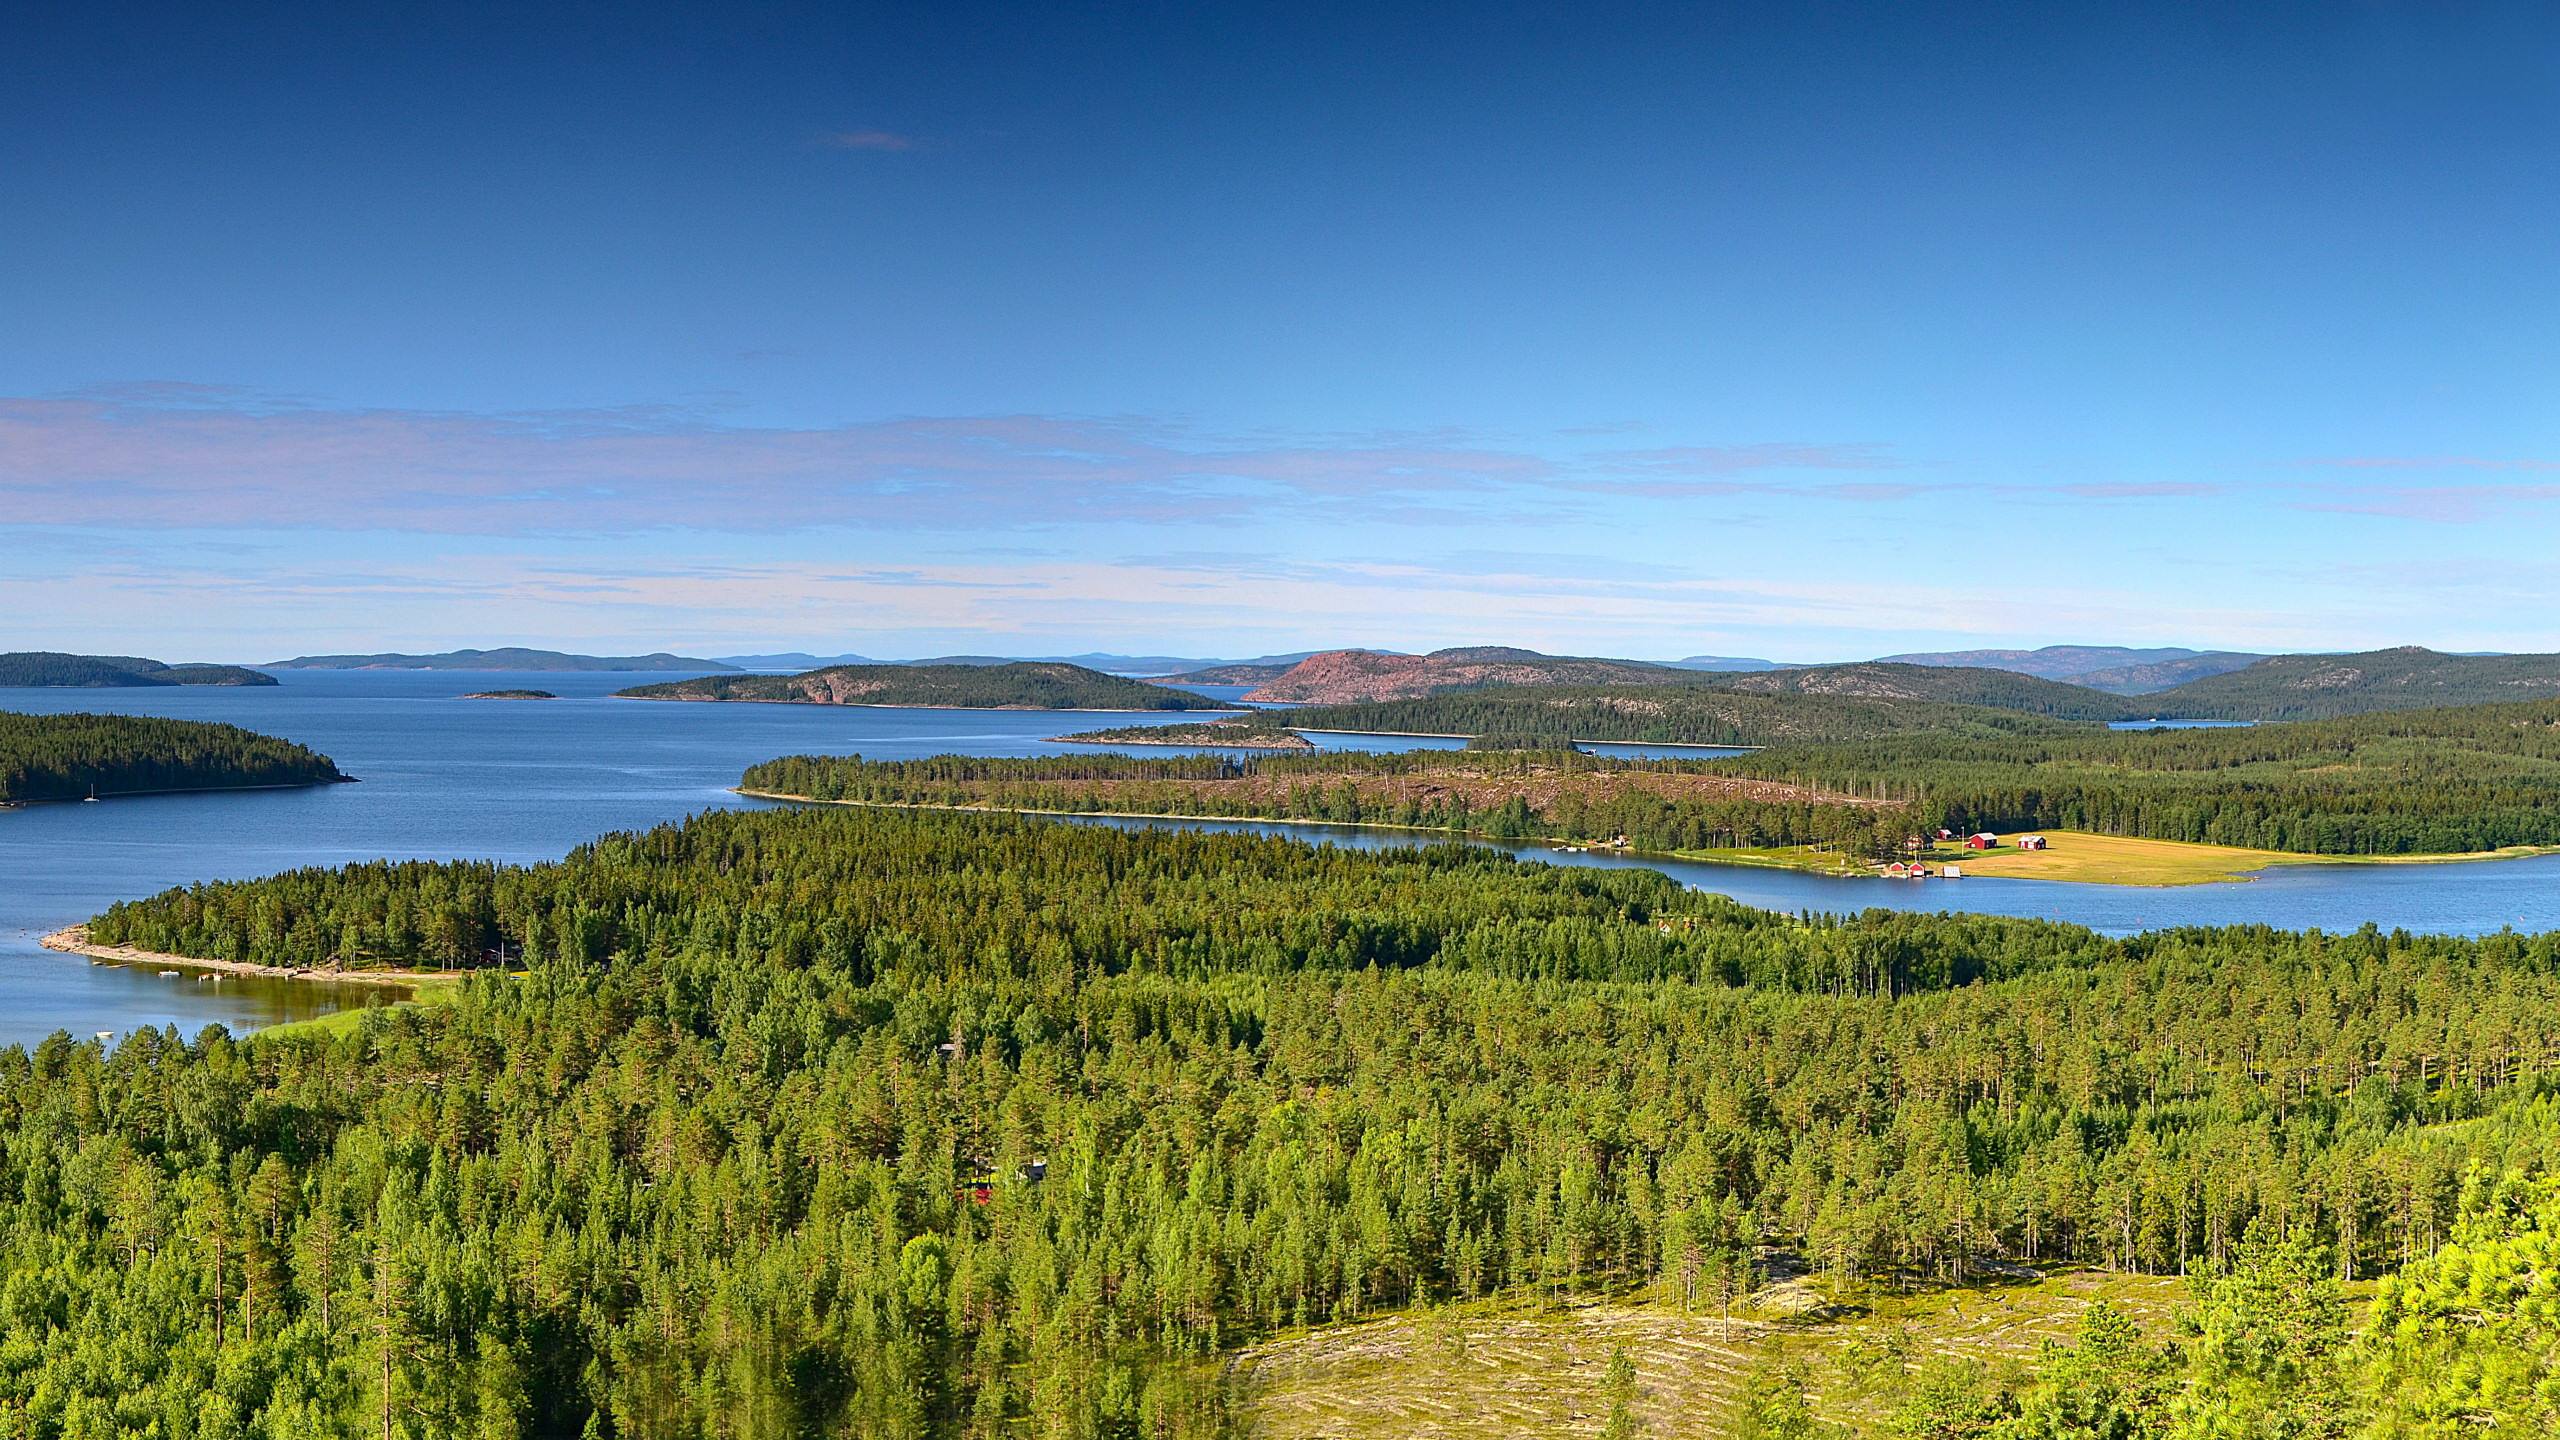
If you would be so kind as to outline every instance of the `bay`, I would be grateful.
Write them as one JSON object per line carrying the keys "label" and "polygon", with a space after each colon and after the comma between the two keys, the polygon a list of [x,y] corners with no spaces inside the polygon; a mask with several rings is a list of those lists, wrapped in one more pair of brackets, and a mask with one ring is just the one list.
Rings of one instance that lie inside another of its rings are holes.
{"label": "bay", "polygon": [[[522,672],[289,671],[278,687],[0,691],[0,709],[53,713],[85,710],[223,721],[298,741],[330,755],[361,783],[299,790],[141,797],[0,811],[0,1044],[172,1024],[187,1034],[216,1021],[239,1031],[384,998],[370,988],[173,977],[43,952],[35,938],[122,900],[188,883],[379,858],[483,858],[522,864],[552,859],[606,831],[645,828],[712,808],[763,805],[728,792],[748,764],[803,751],[891,759],[950,753],[1015,756],[1064,753],[1046,737],[1099,727],[1198,720],[1198,714],[929,710],[611,700],[612,690],[669,676]],[[2246,883],[2155,889],[1989,878],[1919,882],[1824,876],[1518,845],[1505,848],[1553,864],[1657,867],[1695,886],[1780,911],[1958,910],[2061,919],[2118,934],[2166,926],[2256,923],[2340,931],[2365,923],[2447,933],[2560,929],[2560,856],[2468,864],[2280,867]],[[1433,836],[1243,821],[1237,827],[1359,846],[1418,843]],[[1457,741],[1321,735],[1324,748],[1401,748]],[[463,700],[468,691],[519,687],[549,689],[564,698],[546,701]],[[1609,747],[1612,751],[1699,754],[1671,747]]]}

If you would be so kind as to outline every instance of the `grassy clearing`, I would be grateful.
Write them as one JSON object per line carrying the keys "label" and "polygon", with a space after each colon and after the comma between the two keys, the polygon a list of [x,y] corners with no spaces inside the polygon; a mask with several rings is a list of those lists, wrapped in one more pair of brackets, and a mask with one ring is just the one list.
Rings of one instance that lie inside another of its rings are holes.
{"label": "grassy clearing", "polygon": [[[263,1028],[253,1033],[259,1036],[341,1036],[359,1031],[367,1012],[385,1007],[368,1005],[346,1008],[312,1020],[289,1022]],[[459,998],[464,977],[457,975],[421,974],[407,998],[391,1002],[403,1005],[449,1005]]]}
{"label": "grassy clearing", "polygon": [[2166,1339],[2187,1293],[2183,1280],[2074,1271],[2035,1281],[1829,1300],[1802,1282],[1763,1292],[1760,1305],[1726,1317],[1619,1299],[1534,1309],[1487,1303],[1406,1312],[1257,1346],[1236,1362],[1257,1440],[1492,1440],[1496,1437],[1598,1435],[1607,1417],[1604,1379],[1613,1350],[1623,1345],[1636,1367],[1638,1433],[1661,1440],[1723,1440],[1734,1397],[1752,1376],[1789,1364],[1803,1365],[1824,1418],[1871,1428],[1886,1417],[1902,1374],[1939,1356],[1996,1370],[2029,1361],[2045,1340],[2068,1340],[2087,1306],[2102,1297],[2132,1312],[2154,1340]]}
{"label": "grassy clearing", "polygon": [[2443,863],[2511,858],[2551,852],[2551,847],[2514,847],[2493,851],[2433,855],[2369,856],[2308,854],[2053,830],[2032,832],[2046,836],[2049,848],[2039,851],[2015,849],[2016,835],[2002,835],[2000,848],[1979,852],[1966,850],[1959,844],[1942,844],[1931,850],[1931,861],[1959,863],[1967,877],[2021,878],[2143,886],[2167,886],[2247,880],[2251,872],[2282,865]]}
{"label": "grassy clearing", "polygon": [[[2244,881],[2254,872],[2281,865],[2437,863],[2501,859],[2551,853],[2558,847],[2518,846],[2492,851],[2431,855],[2356,856],[2297,853],[2059,830],[2039,830],[2049,843],[2044,850],[2017,850],[2017,834],[2001,835],[1998,849],[1971,851],[1958,842],[1940,842],[1920,857],[1933,866],[1956,863],[1967,877],[2014,878],[2151,887]],[[1718,863],[1780,867],[1827,874],[1850,875],[1873,873],[1873,868],[1830,850],[1807,846],[1677,851],[1678,858]]]}
{"label": "grassy clearing", "polygon": [[2323,860],[2327,857],[2214,845],[2056,830],[2032,832],[2046,837],[2049,849],[2017,850],[2017,835],[2001,835],[1999,848],[1974,852],[1955,842],[1935,845],[1927,858],[1934,863],[1958,863],[1967,877],[2016,878],[2139,886],[2170,886],[2243,880],[2250,873],[2273,865]]}
{"label": "grassy clearing", "polygon": [[1872,868],[1863,861],[1851,858],[1836,850],[1807,845],[1748,848],[1723,848],[1670,851],[1675,858],[1723,864],[1795,869],[1819,873],[1852,876],[1872,873]]}

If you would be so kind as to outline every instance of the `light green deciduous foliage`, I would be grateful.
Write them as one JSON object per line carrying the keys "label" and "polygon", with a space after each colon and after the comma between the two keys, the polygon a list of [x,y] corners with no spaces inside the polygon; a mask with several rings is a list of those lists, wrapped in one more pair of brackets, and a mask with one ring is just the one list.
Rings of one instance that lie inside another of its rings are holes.
{"label": "light green deciduous foliage", "polygon": [[2381,1282],[2363,1339],[2364,1384],[2379,1400],[2371,1432],[2378,1440],[2446,1440],[2477,1436],[2522,1437],[2560,1434],[2560,1180],[2511,1176],[2494,1183],[2479,1181],[2449,1244]]}
{"label": "light green deciduous foliage", "polygon": [[2171,1434],[2178,1440],[2333,1440],[2348,1433],[2355,1408],[2342,1353],[2347,1337],[2347,1313],[2330,1258],[2305,1234],[2280,1235],[2268,1224],[2253,1225],[2230,1264],[2195,1277],[2196,1304],[2184,1391],[2172,1403]]}
{"label": "light green deciduous foliage", "polygon": [[2023,1394],[2018,1414],[1994,1431],[1997,1440],[2139,1440],[2159,1434],[2179,1359],[2174,1352],[2146,1344],[2138,1326],[2121,1310],[2101,1300],[2084,1313],[2073,1346],[2047,1345],[2038,1358],[2036,1383]]}

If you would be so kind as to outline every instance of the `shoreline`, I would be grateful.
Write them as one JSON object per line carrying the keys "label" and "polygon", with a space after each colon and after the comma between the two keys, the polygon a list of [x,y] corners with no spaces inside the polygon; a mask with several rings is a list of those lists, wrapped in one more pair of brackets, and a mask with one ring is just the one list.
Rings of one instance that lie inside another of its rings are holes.
{"label": "shoreline", "polygon": [[[192,786],[150,790],[122,790],[94,796],[100,802],[116,799],[174,795],[240,793],[317,788],[336,784],[359,783],[359,777],[343,775],[328,779],[262,785]],[[13,800],[0,800],[0,810],[18,809],[36,805],[86,803],[93,797],[83,796],[41,797]]]}
{"label": "shoreline", "polygon": [[[247,977],[296,980],[326,984],[356,984],[414,990],[423,985],[446,983],[446,975],[418,973],[300,969],[247,962],[216,960],[146,951],[129,946],[107,946],[89,941],[86,923],[73,925],[40,937],[37,943],[45,949],[113,964],[239,975]],[[452,973],[451,979],[458,979],[468,971]]]}
{"label": "shoreline", "polygon": [[682,696],[643,696],[615,694],[603,698],[680,703],[717,704],[777,704],[827,707],[914,710],[970,710],[996,712],[1041,712],[1065,714],[1189,714],[1250,713],[1241,709],[1211,708],[1202,709],[1158,707],[1141,708],[1063,707],[1028,705],[978,706],[946,705],[907,705],[861,702]]}
{"label": "shoreline", "polygon": [[1152,740],[1137,738],[1099,740],[1076,736],[1043,737],[1041,743],[1053,743],[1101,746],[1135,746],[1190,750],[1215,749],[1252,750],[1279,753],[1318,753],[1319,747],[1302,740],[1295,744],[1226,740],[1189,739],[1183,740]]}
{"label": "shoreline", "polygon": [[[1650,748],[1697,749],[1739,752],[1756,752],[1768,747],[1760,745],[1728,744],[1713,742],[1678,742],[1568,737],[1576,745],[1639,746]],[[1315,727],[1291,726],[1292,731],[1304,734],[1464,740],[1476,738],[1466,734],[1435,732],[1406,732],[1363,730],[1340,730]],[[1700,758],[1728,758],[1723,755]]]}
{"label": "shoreline", "polygon": [[[965,805],[818,799],[812,797],[732,787],[732,794],[776,802],[869,808],[1033,815],[1083,819],[1142,819],[1341,828],[1446,836],[1463,842],[1486,843],[1480,832],[1366,821],[1351,822],[1291,817],[1210,815],[1102,810],[1054,810],[1001,805]],[[2259,871],[2280,866],[2332,864],[2351,865],[2418,864],[2494,861],[2560,853],[2560,845],[2505,847],[2498,850],[2427,855],[2358,856],[2280,853],[2284,858],[2268,861],[2247,872],[2166,882],[1985,874],[1964,878],[2101,885],[2122,889],[2164,889],[2211,883],[2250,883]],[[1579,845],[1547,836],[1521,842],[1556,849],[1742,868],[1787,870],[1826,878],[1890,880],[1894,878],[1865,865],[1846,872],[1792,863],[1772,857],[1713,854],[1695,851],[1651,851],[1592,842]]]}

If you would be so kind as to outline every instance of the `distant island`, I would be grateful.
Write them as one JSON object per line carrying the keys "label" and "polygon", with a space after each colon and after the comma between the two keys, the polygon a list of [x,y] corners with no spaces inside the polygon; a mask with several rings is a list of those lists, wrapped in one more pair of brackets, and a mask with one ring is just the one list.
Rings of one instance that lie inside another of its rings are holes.
{"label": "distant island", "polygon": [[129,688],[175,686],[272,686],[278,683],[273,677],[245,667],[207,664],[169,664],[141,657],[83,655],[58,652],[0,652],[0,687],[41,688]]}
{"label": "distant island", "polygon": [[1292,730],[1255,718],[1245,719],[1115,727],[1051,738],[1056,743],[1237,748],[1282,751],[1312,751],[1318,747]]}
{"label": "distant island", "polygon": [[735,672],[739,667],[712,660],[660,652],[639,656],[593,656],[515,647],[484,650],[466,649],[427,655],[394,653],[370,654],[310,655],[269,663],[273,669],[350,670],[354,669],[636,672]]}
{"label": "distant island", "polygon": [[1230,707],[1205,697],[1062,663],[1019,662],[994,665],[909,666],[836,666],[794,675],[721,675],[633,687],[616,693],[625,698],[695,701],[734,701],[948,708],[1096,710],[1222,710]]}
{"label": "distant island", "polygon": [[348,780],[329,758],[298,744],[229,725],[179,720],[94,714],[34,715],[0,711],[0,804],[77,800],[146,793],[302,786]]}
{"label": "distant island", "polygon": [[469,693],[459,698],[472,699],[523,700],[547,700],[559,698],[554,692],[538,689],[498,689]]}

